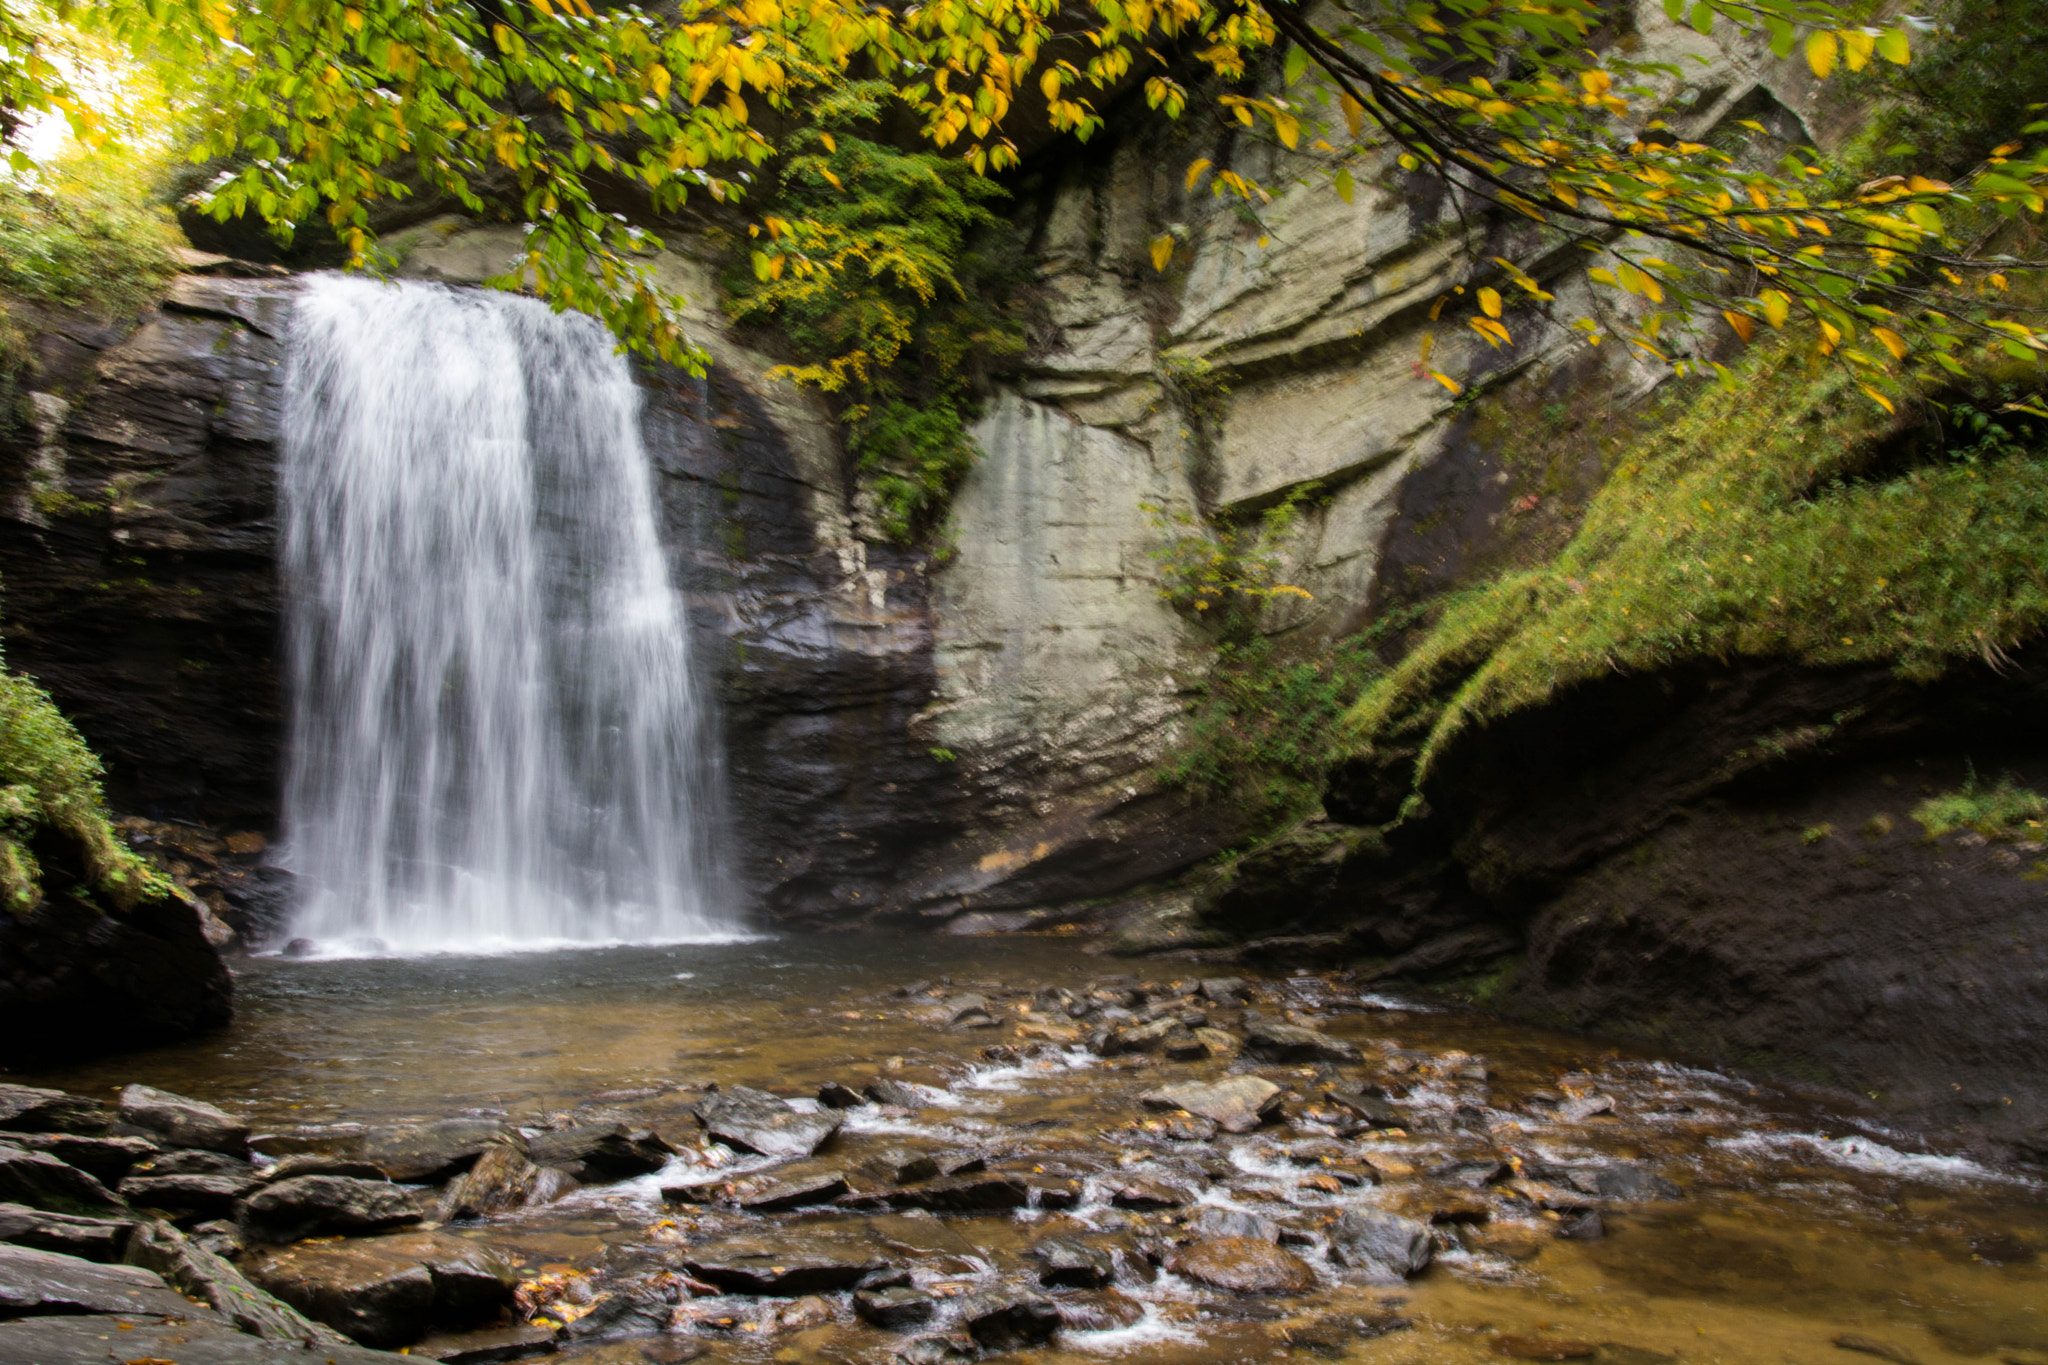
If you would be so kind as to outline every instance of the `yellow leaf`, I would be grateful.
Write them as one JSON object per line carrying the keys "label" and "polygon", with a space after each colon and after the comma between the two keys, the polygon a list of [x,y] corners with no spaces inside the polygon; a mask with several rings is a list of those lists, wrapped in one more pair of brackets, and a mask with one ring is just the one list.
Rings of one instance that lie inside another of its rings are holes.
{"label": "yellow leaf", "polygon": [[1603,70],[1598,69],[1581,72],[1580,82],[1588,94],[1596,98],[1605,95],[1612,87],[1613,82],[1611,75]]}
{"label": "yellow leaf", "polygon": [[360,32],[364,24],[364,18],[360,10],[353,7],[345,7],[343,13],[344,24],[352,32]]}
{"label": "yellow leaf", "polygon": [[1359,136],[1365,123],[1366,111],[1362,104],[1346,92],[1340,95],[1340,104],[1351,135],[1355,138]]}
{"label": "yellow leaf", "polygon": [[1299,135],[1299,120],[1290,114],[1276,110],[1272,115],[1275,132],[1284,146],[1291,150],[1297,146]]}
{"label": "yellow leaf", "polygon": [[1806,44],[1806,54],[1809,65],[1817,77],[1826,79],[1834,67],[1838,50],[1838,40],[1833,32],[1817,30],[1809,34]]}
{"label": "yellow leaf", "polygon": [[1744,314],[1723,310],[1723,316],[1732,330],[1746,343],[1752,339],[1755,329],[1754,320]]}
{"label": "yellow leaf", "polygon": [[649,86],[657,99],[666,100],[671,88],[671,75],[665,66],[658,63],[649,68],[647,74]]}
{"label": "yellow leaf", "polygon": [[1185,190],[1192,191],[1202,176],[1211,166],[1211,161],[1205,157],[1194,161],[1188,166],[1185,179]]}
{"label": "yellow leaf", "polygon": [[1173,236],[1163,233],[1150,242],[1150,257],[1156,272],[1163,272],[1172,258],[1175,246]]}
{"label": "yellow leaf", "polygon": [[1882,327],[1874,327],[1871,332],[1880,341],[1896,360],[1904,360],[1909,348],[1904,338],[1892,330]]}
{"label": "yellow leaf", "polygon": [[1907,179],[1907,189],[1913,193],[1944,193],[1951,192],[1953,187],[1949,183],[1914,174]]}
{"label": "yellow leaf", "polygon": [[830,133],[819,133],[820,142],[828,153],[836,153],[836,140]]}
{"label": "yellow leaf", "polygon": [[1435,338],[1435,334],[1432,332],[1423,334],[1420,345],[1419,363],[1427,365],[1431,357]]}
{"label": "yellow leaf", "polygon": [[[1882,392],[1870,385],[1863,385],[1861,389],[1889,413],[1896,413],[1895,405]],[[1879,580],[1881,586],[1884,580]]]}
{"label": "yellow leaf", "polygon": [[1779,290],[1769,290],[1761,295],[1766,320],[1773,328],[1782,328],[1789,317],[1790,307],[1790,298]]}
{"label": "yellow leaf", "polygon": [[1462,394],[1463,386],[1453,379],[1439,371],[1429,370],[1429,376],[1438,382],[1454,395]]}
{"label": "yellow leaf", "polygon": [[1476,292],[1482,310],[1489,318],[1499,318],[1502,314],[1502,302],[1500,294],[1490,287],[1482,287]]}
{"label": "yellow leaf", "polygon": [[1048,69],[1041,78],[1041,91],[1048,100],[1057,98],[1061,85],[1060,75],[1056,69]]}

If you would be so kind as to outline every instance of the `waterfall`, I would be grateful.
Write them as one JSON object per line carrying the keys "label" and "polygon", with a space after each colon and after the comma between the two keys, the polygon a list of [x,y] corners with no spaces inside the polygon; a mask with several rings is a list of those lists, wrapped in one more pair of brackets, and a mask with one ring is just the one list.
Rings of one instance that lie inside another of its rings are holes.
{"label": "waterfall", "polygon": [[640,434],[638,392],[608,333],[591,319],[504,294],[316,275],[298,296],[288,353],[282,490],[291,714],[283,857],[301,887],[293,933],[342,950],[422,951],[731,937],[736,931],[716,867],[717,771],[689,658],[686,619],[661,553],[651,469]]}

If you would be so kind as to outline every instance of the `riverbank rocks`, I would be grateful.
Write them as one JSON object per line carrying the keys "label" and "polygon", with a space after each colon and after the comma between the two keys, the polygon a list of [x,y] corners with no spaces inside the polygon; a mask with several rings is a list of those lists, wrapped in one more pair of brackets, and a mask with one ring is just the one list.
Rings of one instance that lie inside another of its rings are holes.
{"label": "riverbank rocks", "polygon": [[249,1153],[250,1125],[211,1104],[138,1084],[125,1087],[120,1096],[118,1110],[119,1123],[141,1131],[167,1147],[206,1149],[245,1159]]}
{"label": "riverbank rocks", "polygon": [[101,1262],[121,1261],[134,1221],[80,1216],[46,1211],[15,1203],[0,1203],[0,1242]]}
{"label": "riverbank rocks", "polygon": [[0,1084],[0,1131],[12,1133],[104,1135],[112,1123],[112,1115],[98,1102],[61,1091],[9,1084]]}
{"label": "riverbank rocks", "polygon": [[326,1326],[314,1322],[248,1281],[234,1265],[201,1247],[168,1224],[156,1221],[138,1225],[126,1248],[123,1262],[148,1270],[188,1297],[205,1303],[245,1333],[267,1340],[322,1347],[347,1344],[347,1339]]}
{"label": "riverbank rocks", "polygon": [[244,1202],[238,1224],[249,1241],[282,1244],[328,1234],[356,1235],[380,1232],[422,1220],[412,1192],[389,1182],[328,1175],[298,1176],[262,1187]]}
{"label": "riverbank rocks", "polygon": [[91,1175],[42,1152],[29,1150],[0,1140],[0,1201],[16,1203],[51,1212],[88,1216],[126,1213],[126,1204]]}
{"label": "riverbank rocks", "polygon": [[[212,1320],[193,1316],[188,1303],[185,1317],[171,1318],[127,1315],[38,1317],[0,1323],[0,1361],[55,1365],[63,1363],[137,1360],[173,1362],[177,1365],[400,1365],[409,1358],[352,1344],[323,1346],[316,1356],[293,1344],[264,1341]],[[118,1354],[109,1354],[109,1340],[119,1342]]]}
{"label": "riverbank rocks", "polygon": [[578,1182],[564,1171],[535,1165],[519,1141],[502,1141],[488,1145],[470,1169],[457,1178],[443,1191],[439,1203],[440,1218],[450,1221],[479,1218],[554,1201],[578,1187]]}
{"label": "riverbank rocks", "polygon": [[1244,1237],[1227,1237],[1200,1241],[1174,1250],[1166,1259],[1164,1268],[1198,1284],[1239,1294],[1252,1295],[1305,1293],[1317,1284],[1313,1269],[1297,1255],[1268,1240]]}
{"label": "riverbank rocks", "polygon": [[1428,1266],[1433,1258],[1433,1246],[1428,1227],[1417,1220],[1378,1210],[1353,1210],[1343,1214],[1329,1230],[1330,1259],[1347,1268],[1397,1279],[1417,1274]]}
{"label": "riverbank rocks", "polygon": [[333,1150],[340,1155],[353,1155],[380,1169],[390,1180],[407,1183],[442,1183],[469,1170],[491,1145],[516,1136],[506,1124],[496,1119],[457,1118],[424,1124],[373,1129]]}
{"label": "riverbank rocks", "polygon": [[255,1253],[245,1270],[250,1280],[302,1314],[369,1346],[400,1346],[416,1340],[431,1326],[461,1327],[488,1319],[509,1302],[518,1279],[501,1256],[478,1244],[445,1233],[423,1232],[333,1242],[305,1243]]}
{"label": "riverbank rocks", "polygon": [[10,1244],[0,1244],[0,1316],[137,1313],[161,1316],[185,1316],[194,1312],[193,1304],[166,1286],[157,1275],[138,1267],[94,1263],[72,1256]]}
{"label": "riverbank rocks", "polygon": [[1139,1101],[1149,1109],[1164,1111],[1182,1110],[1212,1122],[1225,1132],[1242,1133],[1253,1131],[1277,1111],[1282,1093],[1278,1085],[1257,1076],[1234,1076],[1215,1082],[1184,1082],[1162,1087],[1141,1096]]}
{"label": "riverbank rocks", "polygon": [[117,1185],[137,1163],[158,1155],[162,1149],[155,1143],[139,1137],[106,1137],[84,1136],[67,1133],[0,1133],[0,1140],[31,1150],[40,1151],[87,1172],[110,1187]]}
{"label": "riverbank rocks", "polygon": [[738,1150],[767,1157],[793,1158],[812,1155],[837,1131],[842,1120],[838,1113],[803,1113],[771,1093],[744,1087],[735,1087],[708,1095],[693,1108],[709,1136]]}

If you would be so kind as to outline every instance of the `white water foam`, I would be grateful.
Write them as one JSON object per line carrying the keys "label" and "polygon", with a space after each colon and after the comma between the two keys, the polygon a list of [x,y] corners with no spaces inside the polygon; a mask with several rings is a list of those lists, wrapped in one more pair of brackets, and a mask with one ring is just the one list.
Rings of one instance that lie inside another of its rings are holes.
{"label": "white water foam", "polygon": [[686,621],[662,554],[651,470],[639,431],[639,394],[609,335],[591,319],[504,294],[316,275],[297,299],[287,369],[283,490],[291,723],[284,862],[301,878],[293,931],[337,955],[489,951],[741,938],[717,858],[719,775],[689,657]]}

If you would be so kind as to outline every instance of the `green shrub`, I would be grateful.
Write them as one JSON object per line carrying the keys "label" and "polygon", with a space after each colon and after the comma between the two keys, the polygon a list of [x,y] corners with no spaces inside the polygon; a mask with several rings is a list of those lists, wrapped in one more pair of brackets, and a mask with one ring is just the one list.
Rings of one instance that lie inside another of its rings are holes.
{"label": "green shrub", "polygon": [[1302,504],[1320,495],[1320,485],[1312,482],[1298,487],[1254,519],[1209,521],[1186,510],[1149,503],[1139,504],[1165,539],[1147,554],[1158,564],[1161,597],[1179,610],[1211,628],[1223,643],[1244,645],[1255,636],[1259,615],[1277,597],[1311,598],[1306,590],[1279,580],[1279,546],[1296,521]]}
{"label": "green shrub", "polygon": [[83,308],[106,316],[130,316],[153,303],[177,267],[171,252],[181,239],[167,212],[139,187],[118,176],[109,181],[67,175],[48,189],[32,189],[0,180],[0,295],[40,305]]}
{"label": "green shrub", "polygon": [[1980,787],[1973,768],[1960,790],[1924,800],[1912,811],[1912,817],[1925,828],[1928,839],[1934,839],[1958,829],[1968,829],[1991,839],[2038,838],[2044,820],[2048,820],[2048,797],[2017,785],[2010,776],[2001,778],[1997,785],[1987,790]]}

